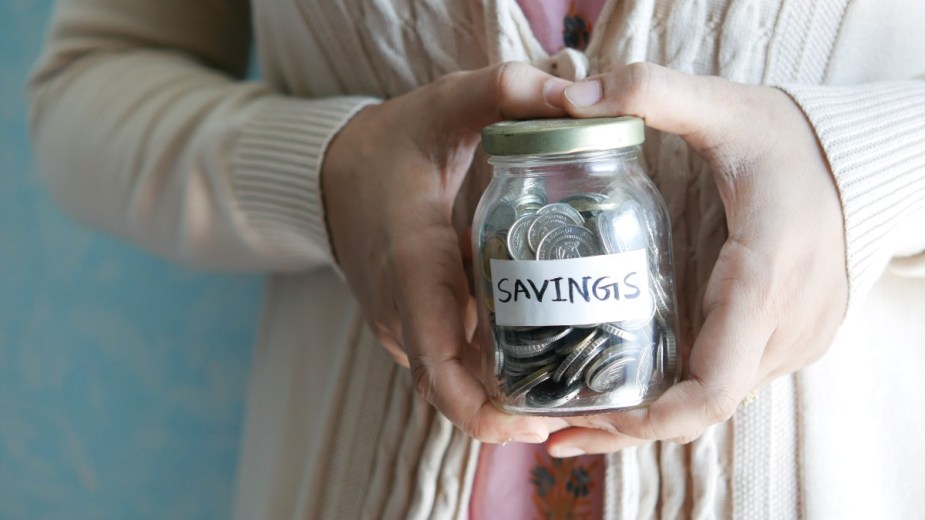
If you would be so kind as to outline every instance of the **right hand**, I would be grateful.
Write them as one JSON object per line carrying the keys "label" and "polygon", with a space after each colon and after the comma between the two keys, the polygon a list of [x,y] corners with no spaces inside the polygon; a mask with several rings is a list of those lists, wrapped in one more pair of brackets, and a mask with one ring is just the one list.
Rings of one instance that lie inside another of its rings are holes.
{"label": "right hand", "polygon": [[417,390],[460,429],[484,442],[543,442],[550,432],[566,426],[564,420],[535,417],[516,417],[502,413],[492,404],[484,388],[462,361],[474,350],[467,343],[476,317],[464,270],[460,238],[452,223],[454,203],[465,181],[483,127],[500,120],[564,117],[560,92],[570,83],[522,63],[508,63],[469,72],[456,72],[402,96],[363,109],[336,135],[328,149],[321,175],[328,224],[337,261],[380,342],[400,364],[410,367]]}
{"label": "right hand", "polygon": [[792,98],[779,89],[735,83],[718,77],[694,76],[651,64],[636,63],[588,79],[565,92],[567,109],[574,117],[601,117],[630,114],[645,118],[647,127],[681,136],[709,165],[725,210],[727,237],[704,289],[702,325],[687,354],[682,351],[686,372],[682,380],[645,408],[570,419],[574,425],[591,426],[558,432],[546,445],[555,456],[609,452],[653,440],[692,441],[713,425],[728,420],[746,397],[781,376],[799,371],[821,357],[829,348],[845,314],[848,296],[844,227],[838,191],[823,150],[808,119]]}

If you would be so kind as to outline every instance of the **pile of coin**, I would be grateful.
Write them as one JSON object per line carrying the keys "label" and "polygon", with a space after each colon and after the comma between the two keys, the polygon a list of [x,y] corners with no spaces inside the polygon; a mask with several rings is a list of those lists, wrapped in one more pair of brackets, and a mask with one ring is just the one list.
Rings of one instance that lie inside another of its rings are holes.
{"label": "pile of coin", "polygon": [[[632,387],[640,402],[646,401],[651,386],[661,387],[675,379],[677,352],[670,281],[659,270],[659,242],[643,205],[636,199],[593,192],[570,195],[550,204],[541,179],[523,178],[507,187],[507,191],[488,212],[480,236],[480,252],[490,324],[494,341],[492,356],[493,369],[503,400],[536,409],[570,408],[579,400],[600,399],[613,391]],[[496,325],[493,312],[490,263],[492,259],[529,260],[567,259],[624,252],[645,249],[649,260],[649,282],[651,310],[645,318],[627,321],[576,326],[513,327]]]}
{"label": "pile of coin", "polygon": [[496,326],[495,375],[499,380],[501,392],[510,400],[525,399],[526,406],[534,408],[553,408],[567,405],[582,394],[605,394],[631,385],[640,401],[644,400],[651,385],[661,385],[673,376],[673,354],[676,350],[672,329],[659,319],[658,325],[631,332],[610,324],[587,327],[571,327],[567,326],[526,328]]}

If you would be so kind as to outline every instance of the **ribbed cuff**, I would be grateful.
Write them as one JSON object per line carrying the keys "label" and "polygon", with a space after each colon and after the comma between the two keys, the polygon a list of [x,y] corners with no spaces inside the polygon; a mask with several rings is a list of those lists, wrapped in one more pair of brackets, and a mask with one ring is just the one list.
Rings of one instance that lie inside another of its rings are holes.
{"label": "ribbed cuff", "polygon": [[322,255],[327,262],[332,262],[331,247],[326,226],[320,183],[321,164],[327,147],[334,135],[362,108],[379,100],[362,97],[343,97],[314,100],[274,97],[261,101],[252,118],[244,126],[231,160],[232,184],[238,206],[257,246],[280,258],[283,265],[290,265],[294,268],[303,263],[302,259]]}
{"label": "ribbed cuff", "polygon": [[865,296],[895,252],[896,240],[890,234],[925,205],[925,81],[904,81],[844,87],[785,85],[780,87],[798,103],[814,127],[832,169],[840,196],[844,214],[849,284],[849,311]]}

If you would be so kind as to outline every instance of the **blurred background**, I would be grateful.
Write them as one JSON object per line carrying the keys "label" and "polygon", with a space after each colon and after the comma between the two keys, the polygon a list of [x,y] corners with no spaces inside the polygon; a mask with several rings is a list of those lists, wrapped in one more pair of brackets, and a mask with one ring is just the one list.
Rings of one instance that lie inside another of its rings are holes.
{"label": "blurred background", "polygon": [[51,0],[0,0],[0,519],[217,519],[229,516],[247,373],[262,295],[259,277],[209,274],[183,269],[75,224],[53,204],[34,171],[26,129],[27,105],[24,88],[30,67],[38,56],[52,7]]}

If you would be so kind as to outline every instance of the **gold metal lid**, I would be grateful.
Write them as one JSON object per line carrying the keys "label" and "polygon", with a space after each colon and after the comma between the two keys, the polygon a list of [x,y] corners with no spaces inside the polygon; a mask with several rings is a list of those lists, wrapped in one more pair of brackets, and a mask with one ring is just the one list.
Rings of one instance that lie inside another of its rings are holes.
{"label": "gold metal lid", "polygon": [[638,145],[644,142],[644,123],[642,119],[634,116],[624,116],[613,118],[567,119],[554,119],[499,122],[486,127],[481,132],[482,144],[487,153],[495,156],[557,154],[606,150]]}

